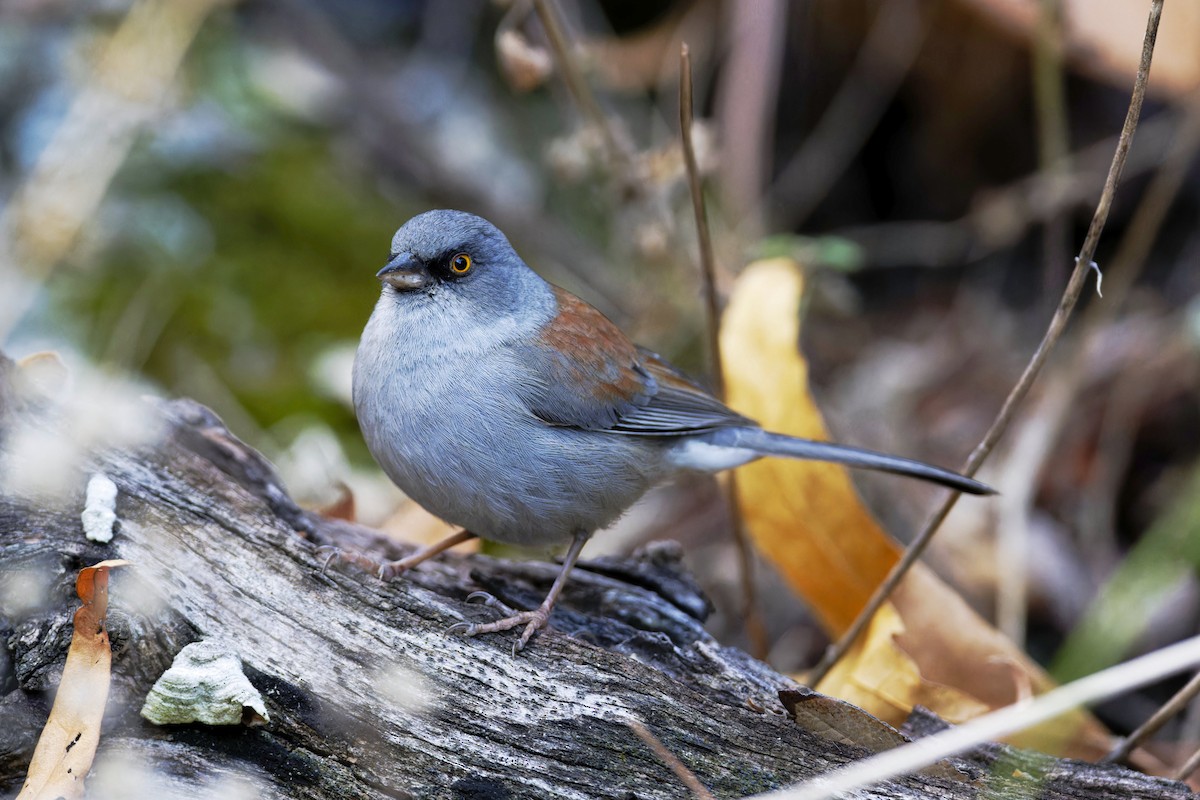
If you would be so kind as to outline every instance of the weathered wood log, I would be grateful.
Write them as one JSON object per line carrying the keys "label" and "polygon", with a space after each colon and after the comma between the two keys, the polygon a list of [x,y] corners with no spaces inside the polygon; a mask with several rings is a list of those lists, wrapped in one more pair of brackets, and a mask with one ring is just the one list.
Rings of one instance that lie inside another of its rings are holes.
{"label": "weathered wood log", "polygon": [[[46,714],[70,635],[74,576],[79,567],[107,558],[128,558],[135,566],[113,577],[109,623],[115,652],[113,689],[97,764],[118,763],[125,797],[202,792],[235,775],[263,798],[528,797],[681,798],[690,793],[625,723],[638,719],[719,797],[738,797],[802,781],[867,754],[852,732],[838,736],[793,722],[779,696],[807,691],[736,649],[721,647],[701,627],[708,603],[680,568],[677,548],[661,544],[628,559],[585,564],[576,571],[546,631],[515,658],[509,636],[462,639],[444,633],[455,621],[487,619],[493,610],[463,601],[470,591],[486,590],[511,605],[533,607],[557,572],[553,565],[447,555],[387,584],[350,567],[322,572],[322,544],[399,556],[376,532],[303,511],[292,502],[267,461],[230,434],[211,412],[190,401],[146,404],[145,414],[162,416],[166,432],[149,446],[91,452],[79,467],[77,496],[51,503],[6,494],[0,498],[0,587],[43,587],[40,603],[0,596],[0,793],[16,793]],[[961,798],[980,795],[1062,798],[1191,798],[1186,786],[1113,767],[1064,761],[995,745],[941,768],[878,786],[862,797]],[[261,726],[152,725],[137,714],[149,689],[184,645],[197,640],[221,640],[242,656],[246,675],[264,698],[270,722]],[[79,523],[87,474],[106,474],[118,486],[116,537],[106,545],[85,540]],[[0,360],[0,443],[19,425],[54,425],[9,386],[12,362]]]}

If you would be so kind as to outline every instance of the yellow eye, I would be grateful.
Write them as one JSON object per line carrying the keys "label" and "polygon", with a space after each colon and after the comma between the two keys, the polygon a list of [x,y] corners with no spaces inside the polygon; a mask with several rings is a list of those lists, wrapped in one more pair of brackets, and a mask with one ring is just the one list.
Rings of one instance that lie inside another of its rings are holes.
{"label": "yellow eye", "polygon": [[460,253],[452,258],[450,262],[450,268],[453,273],[457,275],[462,275],[468,272],[472,266],[472,259],[467,253]]}

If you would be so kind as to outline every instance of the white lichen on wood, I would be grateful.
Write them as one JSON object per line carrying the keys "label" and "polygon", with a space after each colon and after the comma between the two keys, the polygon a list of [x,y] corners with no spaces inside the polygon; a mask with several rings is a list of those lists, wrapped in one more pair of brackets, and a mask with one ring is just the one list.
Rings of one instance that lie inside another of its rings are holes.
{"label": "white lichen on wood", "polygon": [[183,724],[195,722],[211,725],[261,725],[270,721],[263,698],[245,676],[240,657],[227,645],[218,641],[206,640],[187,645],[176,656],[170,668],[161,675],[149,692],[140,712],[141,716],[155,724]]}
{"label": "white lichen on wood", "polygon": [[103,543],[111,542],[116,521],[116,507],[117,485],[103,473],[92,474],[87,486],[85,506],[81,516],[84,533],[87,539]]}

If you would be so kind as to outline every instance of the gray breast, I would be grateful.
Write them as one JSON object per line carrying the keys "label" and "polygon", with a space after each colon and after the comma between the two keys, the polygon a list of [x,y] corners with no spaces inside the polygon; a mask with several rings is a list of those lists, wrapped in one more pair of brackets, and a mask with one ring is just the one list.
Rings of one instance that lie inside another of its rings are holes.
{"label": "gray breast", "polygon": [[399,347],[375,314],[369,322],[356,358],[354,382],[355,405],[368,447],[387,475],[407,494],[432,513],[488,539],[521,544],[550,543],[568,538],[576,529],[593,530],[608,524],[663,476],[662,448],[653,440],[550,426],[531,415],[513,386],[525,374],[512,349],[497,343],[469,355],[438,347]]}

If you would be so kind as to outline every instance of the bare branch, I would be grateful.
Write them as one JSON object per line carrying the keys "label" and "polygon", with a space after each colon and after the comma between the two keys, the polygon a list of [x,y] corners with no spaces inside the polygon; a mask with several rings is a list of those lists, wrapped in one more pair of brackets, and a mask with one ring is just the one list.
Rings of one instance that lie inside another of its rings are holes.
{"label": "bare branch", "polygon": [[[1141,58],[1127,114],[1096,210],[1070,279],[1044,337],[983,438],[970,455],[962,471],[966,476],[973,476],[1004,433],[1063,332],[1086,282],[1101,234],[1104,228],[1140,115],[1164,0],[1152,0]],[[961,495],[955,492],[950,495],[921,532],[910,545],[851,626],[826,652],[810,675],[811,684],[817,685],[857,639],[880,606],[884,603],[925,550],[936,532]]]}

